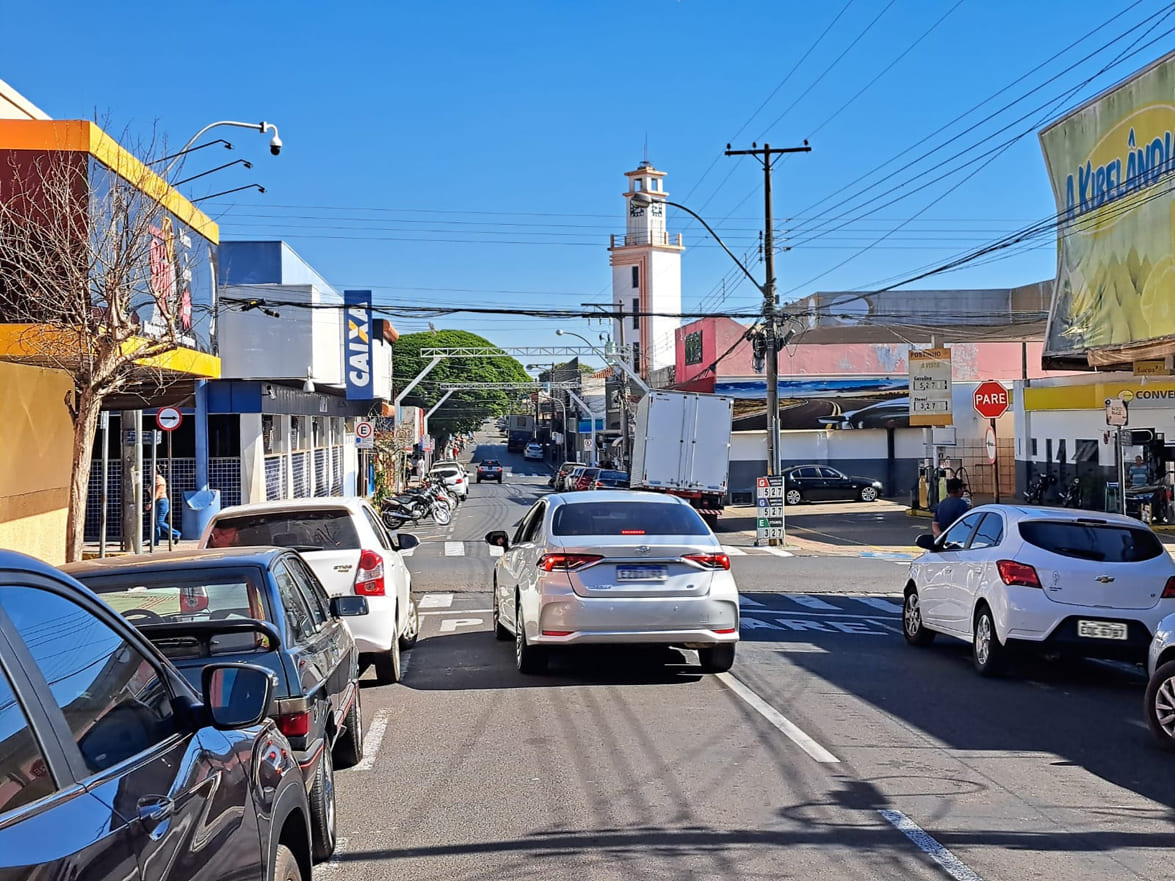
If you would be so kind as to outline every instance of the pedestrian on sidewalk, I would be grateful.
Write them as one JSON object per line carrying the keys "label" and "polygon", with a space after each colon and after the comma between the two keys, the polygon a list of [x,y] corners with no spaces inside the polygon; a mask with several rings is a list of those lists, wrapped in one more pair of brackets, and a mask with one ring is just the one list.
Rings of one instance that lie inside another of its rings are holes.
{"label": "pedestrian on sidewalk", "polygon": [[168,517],[170,509],[170,502],[168,497],[166,480],[162,473],[157,472],[155,476],[153,500],[145,506],[145,510],[150,511],[154,506],[154,530],[156,543],[160,543],[166,540],[170,530],[173,541],[179,541],[181,536],[178,530],[170,529],[168,522]]}
{"label": "pedestrian on sidewalk", "polygon": [[951,478],[946,482],[947,497],[936,505],[932,529],[935,537],[940,536],[956,520],[969,510],[971,504],[963,498],[964,482],[958,478]]}

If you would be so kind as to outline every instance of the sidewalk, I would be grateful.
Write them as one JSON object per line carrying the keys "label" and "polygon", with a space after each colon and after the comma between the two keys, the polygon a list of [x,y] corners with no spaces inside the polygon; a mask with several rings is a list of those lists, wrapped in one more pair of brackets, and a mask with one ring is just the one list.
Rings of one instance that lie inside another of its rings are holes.
{"label": "sidewalk", "polygon": [[[877,542],[839,535],[804,524],[805,514],[792,514],[789,508],[785,518],[785,549],[806,553],[831,556],[859,556],[863,554],[892,555],[921,554],[921,550],[908,541],[895,530],[879,523]],[[747,541],[738,543],[752,545],[756,538],[755,523],[757,508],[753,506],[727,506],[720,517],[716,535],[726,544],[727,537],[736,535]],[[816,519],[826,515],[816,514]]]}

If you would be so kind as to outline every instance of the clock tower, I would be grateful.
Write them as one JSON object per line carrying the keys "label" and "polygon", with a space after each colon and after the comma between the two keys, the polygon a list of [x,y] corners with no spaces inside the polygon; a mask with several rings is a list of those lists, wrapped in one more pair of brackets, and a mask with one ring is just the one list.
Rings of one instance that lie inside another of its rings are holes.
{"label": "clock tower", "polygon": [[[645,159],[636,170],[625,173],[628,184],[625,193],[626,232],[623,237],[613,235],[609,250],[612,269],[613,309],[624,318],[614,321],[614,342],[634,346],[634,369],[652,385],[664,384],[666,369],[675,365],[675,332],[682,320],[671,316],[681,311],[681,255],[684,250],[680,234],[671,237],[667,230],[667,205],[661,203],[669,196],[664,187],[665,172],[657,170]],[[644,207],[633,202],[633,194],[645,193],[656,201]],[[665,315],[650,315],[646,313],[669,313]]]}

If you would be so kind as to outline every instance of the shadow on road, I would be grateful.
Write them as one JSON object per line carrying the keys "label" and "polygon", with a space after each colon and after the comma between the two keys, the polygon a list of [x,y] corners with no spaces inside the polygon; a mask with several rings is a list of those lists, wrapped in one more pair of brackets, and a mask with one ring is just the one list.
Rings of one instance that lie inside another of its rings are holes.
{"label": "shadow on road", "polygon": [[551,653],[548,672],[538,675],[522,675],[514,668],[514,646],[512,641],[497,641],[491,631],[469,631],[423,637],[412,651],[411,667],[404,684],[415,690],[466,690],[598,685],[602,686],[625,685],[674,684],[696,682],[704,676],[688,654],[678,650],[659,647],[588,646],[558,649]]}

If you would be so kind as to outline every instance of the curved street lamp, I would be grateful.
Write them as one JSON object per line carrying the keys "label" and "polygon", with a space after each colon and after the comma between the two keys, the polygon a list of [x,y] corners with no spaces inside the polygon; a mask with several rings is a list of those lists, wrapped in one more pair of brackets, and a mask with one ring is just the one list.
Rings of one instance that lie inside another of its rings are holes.
{"label": "curved street lamp", "polygon": [[171,170],[195,142],[210,129],[221,126],[239,127],[257,130],[263,134],[272,131],[273,135],[270,141],[270,152],[275,156],[279,154],[283,145],[276,125],[265,121],[258,123],[251,123],[232,121],[218,121],[209,124],[200,129],[184,146],[164,169],[160,176],[166,179]]}
{"label": "curved street lamp", "polygon": [[688,207],[664,198],[658,198],[644,191],[632,193],[631,200],[633,204],[645,207],[657,202],[680,209],[698,221],[760,292],[763,298],[762,312],[765,320],[766,332],[764,351],[767,369],[766,381],[767,451],[767,473],[772,476],[779,471],[779,433],[778,368],[778,336],[775,324],[777,316],[775,308],[773,284],[770,277],[766,283],[760,283],[703,218]]}

